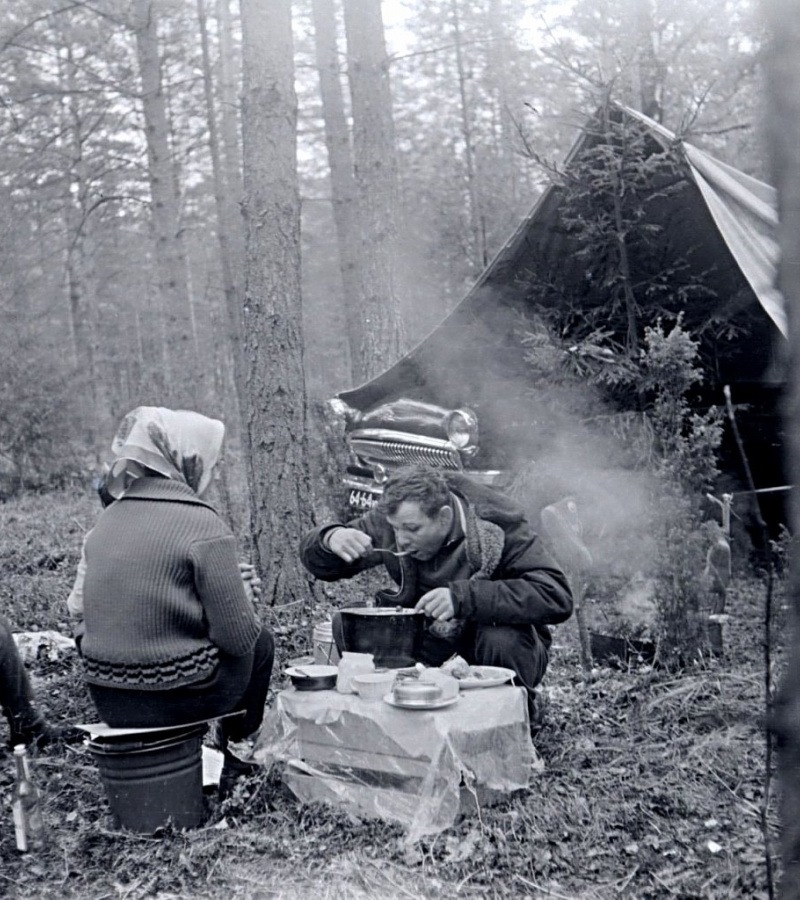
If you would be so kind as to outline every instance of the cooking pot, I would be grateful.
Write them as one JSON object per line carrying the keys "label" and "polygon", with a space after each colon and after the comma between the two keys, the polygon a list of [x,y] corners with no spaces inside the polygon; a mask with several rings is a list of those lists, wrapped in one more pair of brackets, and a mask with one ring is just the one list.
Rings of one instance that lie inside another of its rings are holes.
{"label": "cooking pot", "polygon": [[414,680],[409,680],[396,683],[392,694],[396,702],[409,705],[424,705],[437,701],[443,697],[443,688],[438,684],[431,682],[426,683]]}
{"label": "cooking pot", "polygon": [[340,611],[344,647],[345,651],[373,653],[375,665],[380,667],[395,668],[413,665],[418,659],[424,627],[424,614],[420,611],[398,607],[373,607],[369,608],[347,608]]}

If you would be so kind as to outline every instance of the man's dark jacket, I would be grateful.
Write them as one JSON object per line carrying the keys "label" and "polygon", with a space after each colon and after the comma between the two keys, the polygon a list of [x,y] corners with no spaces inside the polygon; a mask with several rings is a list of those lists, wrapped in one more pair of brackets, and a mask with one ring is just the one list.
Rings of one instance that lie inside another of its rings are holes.
{"label": "man's dark jacket", "polygon": [[[448,473],[446,477],[451,490],[481,520],[494,523],[502,529],[504,540],[499,562],[489,577],[473,571],[469,577],[441,585],[451,590],[455,607],[455,617],[486,625],[533,625],[547,647],[551,641],[548,625],[561,623],[571,616],[573,606],[571,592],[567,579],[531,528],[521,508],[507,497],[458,473]],[[301,543],[300,554],[302,562],[313,575],[325,581],[333,581],[350,577],[382,563],[398,585],[414,584],[414,560],[407,557],[399,560],[386,554],[370,552],[353,563],[347,563],[324,546],[323,537],[340,523],[329,523],[309,531]],[[382,512],[374,509],[347,523],[347,527],[359,529],[370,536],[374,547],[396,549],[394,533]],[[423,591],[413,589],[401,591],[400,600],[391,600],[405,606],[413,606]],[[439,553],[457,552],[452,545],[447,545]]]}

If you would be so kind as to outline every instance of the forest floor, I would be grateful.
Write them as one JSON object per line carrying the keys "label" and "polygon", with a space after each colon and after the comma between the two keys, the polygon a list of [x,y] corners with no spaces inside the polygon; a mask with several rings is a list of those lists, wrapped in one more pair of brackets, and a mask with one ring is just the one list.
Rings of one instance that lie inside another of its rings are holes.
{"label": "forest floor", "polygon": [[[545,723],[535,742],[545,764],[529,789],[462,819],[441,835],[409,844],[397,825],[351,817],[328,805],[301,805],[281,783],[278,770],[258,775],[223,804],[211,798],[207,823],[197,830],[146,836],[114,831],[96,765],[85,747],[61,748],[34,757],[34,774],[45,794],[50,847],[37,855],[17,854],[11,824],[12,757],[0,748],[0,897],[17,898],[228,898],[305,900],[309,898],[561,898],[565,900],[605,900],[609,898],[767,898],[766,829],[776,881],[779,876],[776,786],[765,774],[763,619],[765,583],[743,577],[735,580],[729,593],[730,625],[723,655],[678,674],[643,667],[628,671],[598,667],[589,681],[582,677],[574,622],[556,628],[552,663],[544,685],[550,702]],[[64,603],[73,577],[83,533],[96,520],[97,503],[89,496],[64,493],[23,497],[0,505],[0,610],[19,631],[55,629],[70,634]],[[30,665],[41,706],[52,721],[93,721],[95,717],[81,679],[79,659],[69,655],[55,661],[42,657]],[[308,650],[309,622],[290,610],[268,609],[261,614],[276,630],[279,644],[273,689],[283,688],[285,660]],[[779,589],[772,634],[784,633]]]}

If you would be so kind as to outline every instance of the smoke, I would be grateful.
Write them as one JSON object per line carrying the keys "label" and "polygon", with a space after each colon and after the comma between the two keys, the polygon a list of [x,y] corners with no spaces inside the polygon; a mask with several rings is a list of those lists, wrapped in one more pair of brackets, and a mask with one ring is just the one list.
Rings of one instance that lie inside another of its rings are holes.
{"label": "smoke", "polygon": [[[657,486],[649,472],[635,466],[635,456],[631,438],[627,443],[608,431],[612,416],[597,415],[602,408],[594,391],[587,386],[584,392],[572,387],[570,410],[565,407],[563,389],[553,395],[541,389],[532,406],[538,411],[526,436],[519,434],[515,450],[517,474],[509,489],[524,506],[532,522],[542,531],[541,513],[543,509],[568,497],[572,498],[581,539],[592,556],[595,574],[611,574],[630,577],[637,573],[651,571],[657,548],[655,542],[667,527],[668,509],[659,506]],[[545,430],[536,427],[537,421],[548,422]],[[585,416],[586,407],[592,407],[595,415]]]}

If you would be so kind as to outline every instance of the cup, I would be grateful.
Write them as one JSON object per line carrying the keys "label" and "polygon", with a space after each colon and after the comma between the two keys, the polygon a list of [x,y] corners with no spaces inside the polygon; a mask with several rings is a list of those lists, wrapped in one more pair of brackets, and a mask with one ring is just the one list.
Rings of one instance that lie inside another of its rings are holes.
{"label": "cup", "polygon": [[369,701],[380,701],[384,696],[392,691],[396,676],[394,672],[388,671],[384,672],[365,673],[354,675],[352,679],[352,686],[355,692],[363,699]]}

